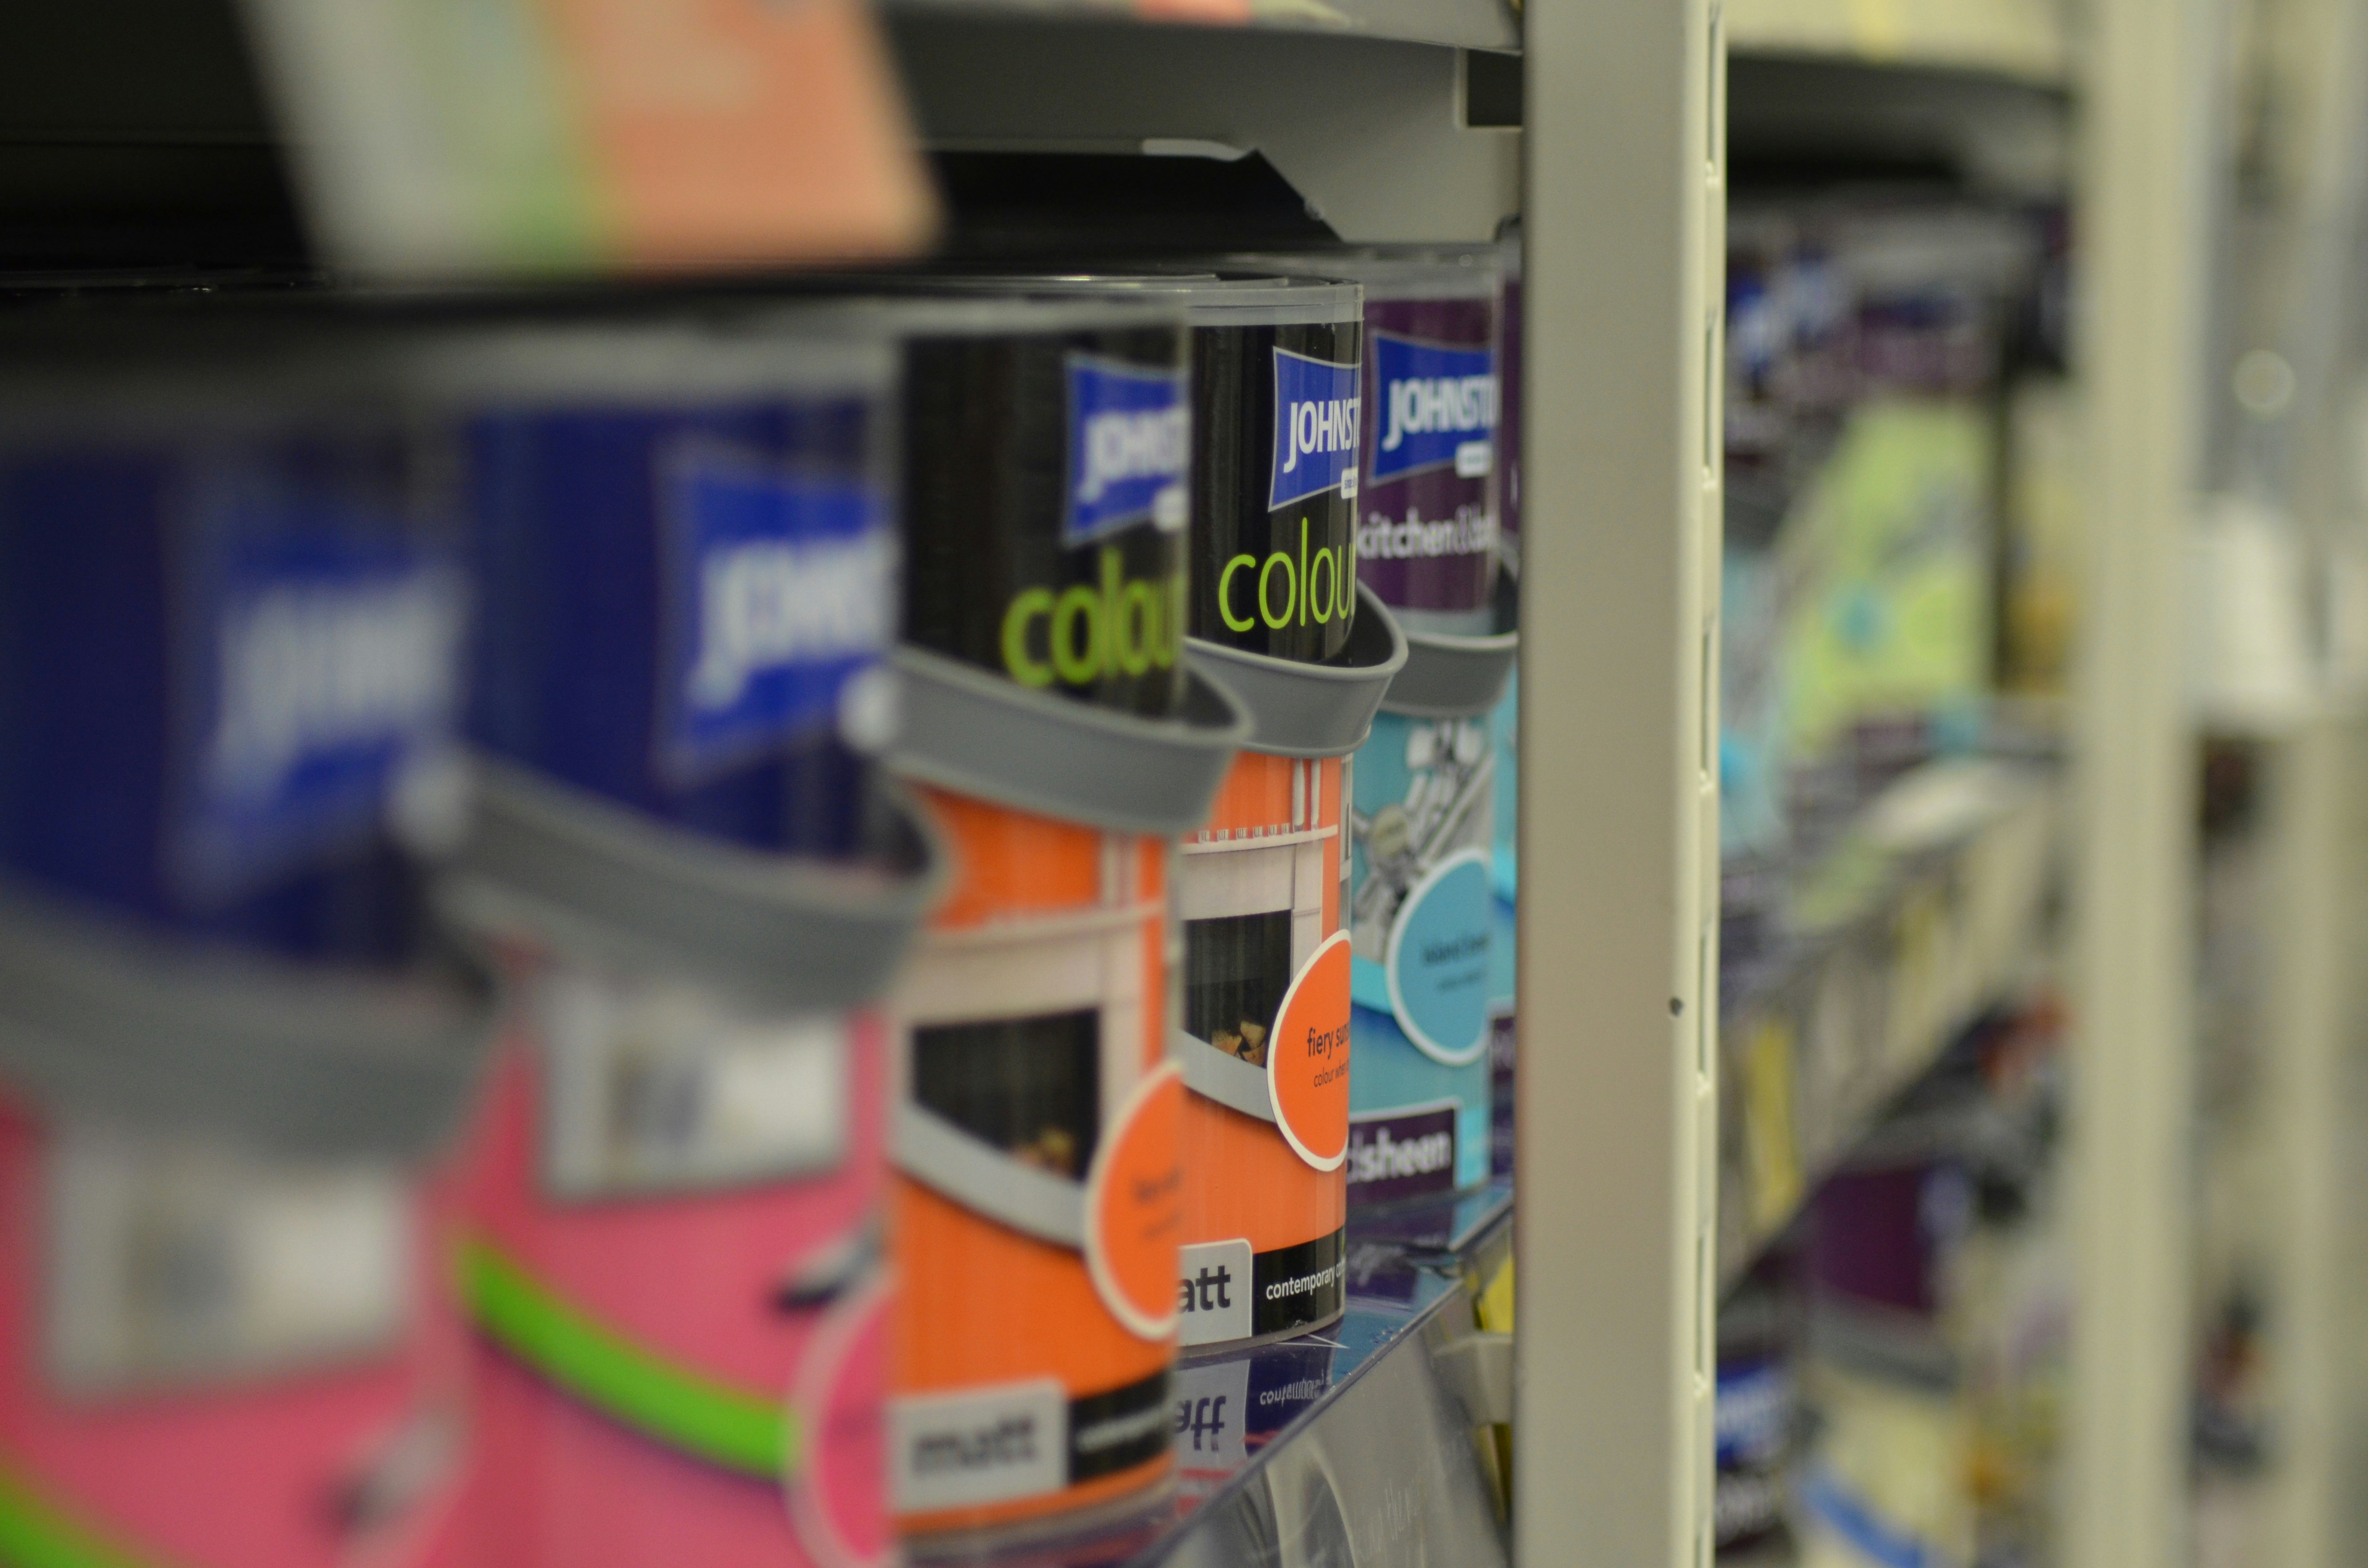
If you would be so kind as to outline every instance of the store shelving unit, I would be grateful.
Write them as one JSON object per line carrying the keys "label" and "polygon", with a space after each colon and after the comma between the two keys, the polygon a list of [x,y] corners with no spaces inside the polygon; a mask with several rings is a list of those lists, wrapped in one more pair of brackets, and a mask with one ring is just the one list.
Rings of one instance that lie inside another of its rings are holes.
{"label": "store shelving unit", "polygon": [[[1730,44],[1753,135],[1896,145],[1907,126],[2002,189],[2044,187],[2071,173],[2081,209],[2097,541],[2073,744],[2080,1298],[2067,1565],[2151,1568],[2172,1561],[2183,1441],[2181,1163],[2189,735],[2179,697],[2179,540],[2196,425],[2212,0],[2097,0],[2080,51],[2041,0],[1968,6],[1900,0],[1360,0],[1123,5],[891,0],[878,53],[861,144],[892,183],[918,173],[879,137],[909,122],[939,159],[1011,154],[1269,170],[1307,221],[1351,241],[1485,241],[1518,212],[1527,244],[1526,449],[1520,1136],[1511,1238],[1520,1263],[1509,1556],[1525,1568],[1707,1568],[1713,1367],[1718,1282],[1788,1209],[1722,1213],[1716,768],[1723,279]],[[518,74],[568,76],[572,57],[528,27],[456,97],[414,104],[366,52],[290,91],[320,51],[240,48],[238,22],[268,37],[312,0],[229,7],[112,0],[47,12],[42,47],[17,53],[0,140],[14,183],[13,266],[143,255],[142,223],[164,212],[212,259],[239,256],[410,278],[613,275],[625,254],[588,243],[512,244],[403,167],[371,163],[372,128],[335,127],[341,90],[370,95],[378,129],[431,126],[464,158],[519,126],[484,108]],[[1198,1517],[1129,1549],[1139,1562],[1327,1561],[1285,1537],[1277,1488],[1404,1409],[1447,1415],[1437,1440],[1371,1450],[1327,1471],[1365,1568],[1504,1556],[1473,1428],[1503,1392],[1457,1324],[1463,1273],[1506,1239],[1498,1207],[1393,1255],[1422,1284],[1292,1426],[1210,1493]],[[1877,1100],[2012,975],[2029,927],[2015,915],[1957,966],[1944,1002],[1884,1040],[1851,1106]],[[860,201],[818,228],[787,185],[766,193],[774,243],[700,259],[773,263],[917,245],[926,211]],[[2011,839],[2021,856],[2054,808],[2042,790],[1913,861],[1885,919]],[[1447,1479],[1463,1538],[1399,1529],[1414,1473]],[[1848,1142],[1848,1115],[1793,1159],[1804,1174]],[[376,0],[349,13],[389,25],[428,6]],[[2313,814],[2331,810],[2306,758],[2294,786]],[[477,19],[521,28],[525,5],[485,0]],[[98,197],[79,210],[58,195],[80,170]],[[744,17],[754,0],[715,0],[700,16]],[[496,204],[535,186],[527,179],[473,193]],[[2084,139],[2067,165],[2073,97]]]}
{"label": "store shelving unit", "polygon": [[1864,1139],[1893,1101],[1925,1074],[1972,1024],[2019,1001],[2044,960],[2058,856],[2061,784],[2051,767],[1977,761],[1933,764],[1904,778],[1872,805],[1853,839],[1822,866],[1822,885],[1804,890],[1805,927],[1725,985],[1721,1000],[1721,1168],[1718,1280],[1731,1289],[1767,1245],[1784,1233],[1817,1181]]}

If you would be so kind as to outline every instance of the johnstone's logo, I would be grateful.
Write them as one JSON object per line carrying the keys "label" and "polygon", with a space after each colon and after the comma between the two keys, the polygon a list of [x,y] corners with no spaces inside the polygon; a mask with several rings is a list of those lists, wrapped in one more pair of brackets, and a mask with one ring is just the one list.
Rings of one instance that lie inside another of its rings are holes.
{"label": "johnstone's logo", "polygon": [[455,571],[397,538],[302,517],[232,523],[192,551],[189,611],[208,641],[193,669],[184,808],[174,825],[171,858],[188,892],[209,899],[229,896],[306,856],[358,841],[383,826],[426,834],[450,831],[460,797],[455,732],[461,698],[465,594]]}
{"label": "johnstone's logo", "polygon": [[739,761],[837,717],[844,687],[886,652],[894,637],[897,548],[871,490],[853,481],[786,473],[758,460],[708,449],[688,453],[668,475],[668,687],[664,718],[667,759],[678,775],[695,775]]}
{"label": "johnstone's logo", "polygon": [[1377,333],[1372,339],[1373,361],[1382,401],[1380,439],[1372,451],[1369,478],[1376,485],[1434,469],[1452,467],[1463,478],[1485,476],[1491,467],[1497,398],[1493,350],[1444,346]]}
{"label": "johnstone's logo", "polygon": [[1152,370],[1083,356],[1072,356],[1067,364],[1069,427],[1067,486],[1064,517],[1064,543],[1075,549],[1147,517],[1163,531],[1179,528],[1189,520],[1186,479],[1190,443],[1185,377],[1171,371]]}
{"label": "johnstone's logo", "polygon": [[439,742],[457,708],[461,597],[450,575],[428,567],[342,582],[322,577],[287,582],[247,597],[224,615],[219,631],[219,717],[207,755],[206,778],[217,798],[272,801],[300,789],[306,775],[389,756],[412,744]]}
{"label": "johnstone's logo", "polygon": [[1359,366],[1337,364],[1274,348],[1275,420],[1269,511],[1337,486],[1348,496],[1354,497],[1360,405]]}

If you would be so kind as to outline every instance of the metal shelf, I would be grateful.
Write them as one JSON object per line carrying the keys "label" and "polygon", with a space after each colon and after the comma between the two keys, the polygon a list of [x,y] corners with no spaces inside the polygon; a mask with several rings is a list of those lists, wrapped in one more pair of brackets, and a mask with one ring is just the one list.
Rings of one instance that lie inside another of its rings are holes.
{"label": "metal shelf", "polygon": [[1510,1336],[1485,1335],[1474,1328],[1474,1288],[1510,1257],[1512,1187],[1502,1181],[1467,1196],[1351,1216],[1348,1251],[1349,1304],[1344,1319],[1322,1330],[1256,1347],[1186,1355],[1171,1382],[1179,1482],[1129,1517],[1077,1534],[998,1549],[907,1548],[916,1563],[994,1568],[1213,1568],[1246,1563],[1428,1562],[1486,1568],[1508,1562],[1501,1489],[1477,1440],[1482,1429],[1510,1419]]}

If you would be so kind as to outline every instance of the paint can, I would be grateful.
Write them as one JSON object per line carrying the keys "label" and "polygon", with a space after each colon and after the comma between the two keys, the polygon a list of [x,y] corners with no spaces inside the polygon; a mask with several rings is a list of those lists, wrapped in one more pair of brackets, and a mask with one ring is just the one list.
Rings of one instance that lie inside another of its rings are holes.
{"label": "paint can", "polygon": [[882,1260],[887,1023],[879,1005],[936,883],[928,840],[875,787],[860,749],[884,741],[894,705],[884,665],[897,616],[892,351],[822,309],[736,331],[684,322],[587,321],[457,333],[421,350],[416,369],[488,610],[477,641],[469,732],[482,756],[483,808],[441,896],[452,918],[498,954],[515,1006],[467,1174],[470,1228],[458,1267],[476,1332],[483,1468],[476,1550],[483,1562],[624,1568],[694,1560],[835,1568],[893,1560],[881,1451],[892,1303]]}
{"label": "paint can", "polygon": [[891,766],[920,786],[951,846],[956,880],[899,992],[894,1251],[904,1291],[890,1417],[890,1483],[901,1522],[925,1554],[1063,1529],[1138,1507],[1170,1473],[1169,1389],[1181,1206],[1168,907],[1173,837],[1201,819],[1246,727],[1235,703],[1183,660],[1189,508],[1189,362],[1180,311],[1156,303],[976,297],[881,304],[905,342],[905,642],[897,658],[905,716]]}
{"label": "paint can", "polygon": [[1191,290],[1195,388],[1194,663],[1244,699],[1255,728],[1209,815],[1180,845],[1177,899],[1184,942],[1181,1017],[1173,1048],[1190,1090],[1184,1110],[1187,1227],[1178,1304],[1187,1348],[1283,1338],[1336,1321],[1346,1308],[1346,1159],[1351,1052],[1344,849],[1347,766],[1405,652],[1390,615],[1357,586],[1352,519],[1357,497],[1362,301],[1355,285],[1272,278],[1223,278]]}
{"label": "paint can", "polygon": [[414,505],[412,448],[370,354],[291,351],[271,324],[203,334],[157,315],[131,326],[93,318],[12,350],[11,381],[0,396],[0,1537],[25,1561],[166,1562],[199,1568],[324,1568],[355,1562],[427,1564],[451,1543],[468,1447],[465,1339],[440,1267],[444,1214],[434,1166],[475,1079],[491,1014],[491,986],[433,946],[418,868],[462,826],[468,801],[456,738],[465,594],[435,523]]}

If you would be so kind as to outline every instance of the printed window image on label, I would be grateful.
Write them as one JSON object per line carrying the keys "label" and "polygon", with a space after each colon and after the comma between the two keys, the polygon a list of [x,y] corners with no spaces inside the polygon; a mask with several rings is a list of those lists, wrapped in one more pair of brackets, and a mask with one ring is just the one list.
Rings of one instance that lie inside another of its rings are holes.
{"label": "printed window image on label", "polygon": [[184,590],[199,643],[189,661],[184,812],[173,849],[177,875],[200,898],[229,898],[303,858],[365,838],[383,826],[428,842],[460,828],[466,792],[454,735],[460,705],[465,598],[458,574],[391,533],[338,526],[353,520],[233,511],[202,533]]}
{"label": "printed window image on label", "polygon": [[698,442],[675,452],[661,482],[666,569],[666,661],[660,719],[666,764],[678,778],[695,780],[763,755],[793,739],[837,722],[852,742],[863,741],[865,687],[883,677],[871,673],[895,638],[898,545],[875,490],[859,482],[791,472],[760,458]]}
{"label": "printed window image on label", "polygon": [[1463,1102],[1450,1098],[1429,1105],[1352,1117],[1347,1168],[1352,1204],[1382,1203],[1452,1191],[1456,1187],[1458,1122]]}
{"label": "printed window image on label", "polygon": [[1186,922],[1183,1005],[1187,1031],[1226,1054],[1262,1069],[1266,1062],[1269,1030],[1296,968],[1292,960],[1292,910],[1287,908],[1235,915],[1215,916]]}
{"label": "printed window image on label", "polygon": [[1275,424],[1269,510],[1336,487],[1347,497],[1355,496],[1360,415],[1360,367],[1313,358],[1278,347],[1272,351],[1275,385]]}
{"label": "printed window image on label", "polygon": [[919,1105],[1028,1167],[1070,1181],[1082,1181],[1093,1157],[1099,1131],[1100,1013],[1092,1008],[1025,1017],[918,1028],[913,1032],[912,1096]]}
{"label": "printed window image on label", "polygon": [[1199,1092],[1271,1120],[1272,1109],[1263,1078],[1280,1009],[1298,976],[1323,945],[1325,896],[1334,891],[1326,852],[1338,835],[1338,826],[1319,824],[1322,763],[1293,760],[1290,817],[1251,830],[1214,829],[1187,843],[1179,858],[1178,888],[1185,951],[1180,981],[1184,1030],[1193,1039],[1242,1065],[1239,1092],[1226,1096],[1189,1062],[1187,1076]]}
{"label": "printed window image on label", "polygon": [[757,1020],[736,1014],[697,987],[606,976],[561,967],[546,976],[535,997],[542,1048],[545,1180],[554,1194],[584,1200],[655,1191],[725,1188],[832,1170],[846,1157],[850,1090],[848,1025],[835,1016]]}
{"label": "printed window image on label", "polygon": [[1452,468],[1460,478],[1484,478],[1491,469],[1497,400],[1494,349],[1433,343],[1375,331],[1369,344],[1382,400],[1378,441],[1372,445],[1369,481],[1381,484],[1435,469]]}
{"label": "printed window image on label", "polygon": [[1075,549],[1147,517],[1163,532],[1181,529],[1189,519],[1187,474],[1190,455],[1190,417],[1187,376],[1076,354],[1066,362],[1069,428],[1067,483],[1063,521],[1063,542]]}

